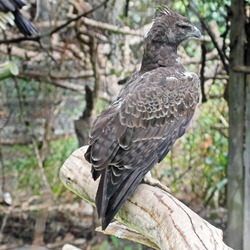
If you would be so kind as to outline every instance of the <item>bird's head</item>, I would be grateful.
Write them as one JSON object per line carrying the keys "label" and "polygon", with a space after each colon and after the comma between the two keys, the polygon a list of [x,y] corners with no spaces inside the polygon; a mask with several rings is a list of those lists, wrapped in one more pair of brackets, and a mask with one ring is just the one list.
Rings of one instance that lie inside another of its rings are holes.
{"label": "bird's head", "polygon": [[197,37],[197,38],[201,37],[201,33],[199,29],[192,24],[187,18],[179,14],[164,6],[157,9],[155,13],[153,25],[152,27],[146,36],[146,42],[164,44],[172,45],[177,47],[180,43],[187,39],[191,37]]}

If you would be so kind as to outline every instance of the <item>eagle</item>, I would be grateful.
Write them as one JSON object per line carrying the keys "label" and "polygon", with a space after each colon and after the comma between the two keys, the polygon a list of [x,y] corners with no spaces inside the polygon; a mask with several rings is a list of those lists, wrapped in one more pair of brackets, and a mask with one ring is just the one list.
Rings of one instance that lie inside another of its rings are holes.
{"label": "eagle", "polygon": [[6,24],[10,24],[12,25],[15,23],[20,32],[26,36],[31,36],[37,34],[37,30],[35,26],[21,13],[19,9],[26,5],[26,1],[24,0],[0,0],[0,29],[6,29]]}
{"label": "eagle", "polygon": [[98,215],[102,220],[102,227],[104,231],[120,208],[131,195],[142,181],[144,177],[157,163],[161,162],[168,153],[177,139],[184,134],[194,114],[200,95],[199,78],[195,73],[187,72],[178,59],[177,48],[180,43],[191,37],[201,37],[201,32],[185,17],[164,6],[156,9],[152,26],[144,39],[144,52],[140,70],[134,73],[127,81],[117,97],[108,108],[101,112],[93,123],[90,133],[89,145],[84,157],[92,166],[92,176],[94,180],[101,177],[95,199]]}

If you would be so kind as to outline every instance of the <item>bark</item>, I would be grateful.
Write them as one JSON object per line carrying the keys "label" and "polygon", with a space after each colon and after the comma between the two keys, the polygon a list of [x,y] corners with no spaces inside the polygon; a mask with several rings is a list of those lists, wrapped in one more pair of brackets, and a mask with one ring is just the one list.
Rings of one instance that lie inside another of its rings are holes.
{"label": "bark", "polygon": [[78,144],[80,147],[88,143],[89,137],[90,123],[90,119],[94,104],[94,101],[93,92],[86,84],[85,90],[86,94],[85,95],[86,102],[86,106],[84,111],[82,115],[79,119],[74,121],[74,125],[76,134],[78,139]]}
{"label": "bark", "polygon": [[250,249],[250,236],[249,238],[250,232],[250,74],[248,74],[246,78],[246,100],[245,127],[245,140],[244,161],[245,170],[244,181],[244,223],[243,232],[244,238],[243,249],[245,250]]}
{"label": "bark", "polygon": [[[248,249],[250,248],[243,248],[244,234],[243,230],[244,226],[244,161],[245,127],[245,108],[246,100],[245,77],[244,73],[234,71],[234,68],[239,65],[244,65],[245,23],[245,17],[244,0],[232,0],[231,5],[231,24],[230,47],[230,57],[229,80],[229,145],[228,168],[228,183],[227,196],[228,218],[228,234],[227,243],[233,248],[238,250],[243,249]],[[249,238],[249,234],[245,239]]]}
{"label": "bark", "polygon": [[250,17],[248,14],[248,21],[246,21],[246,28],[245,26],[247,44],[245,48],[246,48],[246,54],[245,52],[246,62],[246,66],[242,68],[245,72],[246,73],[245,77],[246,85],[245,83],[246,88],[245,95],[246,93],[245,112],[245,136],[244,159],[245,172],[244,179],[244,232],[244,238],[243,249],[250,249],[250,236],[249,238],[250,232],[250,21]]}
{"label": "bark", "polygon": [[[231,249],[223,243],[223,238],[222,231],[216,228],[204,220],[170,194],[157,187],[153,187],[147,184],[140,184],[135,193],[126,202],[115,217],[118,222],[111,223],[104,232],[99,227],[97,230],[107,234],[114,235],[118,237],[132,240],[157,249],[200,249]],[[84,154],[88,146],[84,146],[76,151],[69,157],[61,168],[60,173],[60,177],[65,186],[85,200],[93,205],[98,183],[93,180],[91,176],[91,166],[84,158]]]}

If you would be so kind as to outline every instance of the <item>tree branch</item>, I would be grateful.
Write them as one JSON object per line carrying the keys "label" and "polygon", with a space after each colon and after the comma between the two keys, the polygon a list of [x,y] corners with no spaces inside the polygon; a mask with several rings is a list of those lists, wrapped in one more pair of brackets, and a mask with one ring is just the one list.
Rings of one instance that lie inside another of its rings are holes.
{"label": "tree branch", "polygon": [[127,35],[130,35],[142,37],[144,36],[143,32],[140,30],[133,30],[131,29],[127,26],[122,27],[118,27],[118,26],[107,23],[99,22],[95,20],[89,18],[83,17],[81,19],[85,25],[89,25],[89,26],[98,28],[110,31],[115,33]]}
{"label": "tree branch", "polygon": [[197,16],[202,26],[206,31],[210,37],[212,42],[214,45],[214,46],[218,52],[220,58],[227,73],[229,72],[228,66],[228,62],[226,57],[223,51],[220,47],[213,33],[210,29],[208,25],[207,24],[206,20],[202,17],[198,11],[198,9],[193,3],[189,3],[187,7]]}
{"label": "tree branch", "polygon": [[205,91],[205,71],[206,61],[206,57],[207,51],[205,43],[204,42],[201,44],[202,56],[201,64],[200,75],[200,79],[202,99],[202,103],[206,102],[207,100],[206,94]]}
{"label": "tree branch", "polygon": [[[158,188],[150,186],[146,184],[140,184],[135,192],[130,199],[129,198],[117,214],[115,218],[120,222],[118,223],[111,223],[105,231],[98,229],[98,231],[116,236],[121,238],[125,238],[159,249],[200,249],[231,249],[225,245],[222,239],[222,231],[216,228],[204,220],[170,194]],[[65,186],[88,202],[94,205],[94,200],[98,184],[98,181],[93,181],[91,174],[91,166],[84,158],[84,154],[88,146],[84,146],[73,153],[66,161],[61,168],[60,173],[60,177]]]}
{"label": "tree branch", "polygon": [[71,19],[65,23],[57,27],[50,32],[50,36],[62,29],[68,26],[69,24],[78,20],[81,18],[86,16],[97,10],[103,6],[106,5],[109,0],[106,0],[104,1],[100,4],[94,7],[90,10],[79,15],[74,18]]}
{"label": "tree branch", "polygon": [[236,65],[238,66],[233,67],[233,71],[240,73],[250,74],[250,66],[240,65]]}

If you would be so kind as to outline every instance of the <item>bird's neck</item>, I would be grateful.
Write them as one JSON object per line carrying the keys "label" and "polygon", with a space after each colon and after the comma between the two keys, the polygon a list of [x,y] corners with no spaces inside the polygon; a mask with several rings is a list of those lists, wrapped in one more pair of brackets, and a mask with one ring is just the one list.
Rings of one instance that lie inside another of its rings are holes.
{"label": "bird's neck", "polygon": [[181,67],[182,69],[182,65],[178,62],[177,47],[173,46],[174,45],[160,44],[147,44],[145,48],[140,71],[143,72],[149,71],[155,69],[159,67]]}

